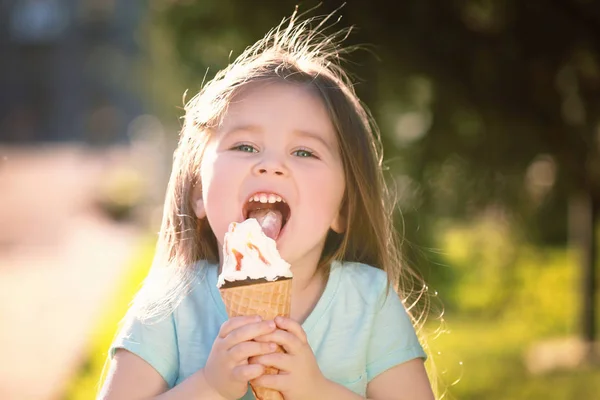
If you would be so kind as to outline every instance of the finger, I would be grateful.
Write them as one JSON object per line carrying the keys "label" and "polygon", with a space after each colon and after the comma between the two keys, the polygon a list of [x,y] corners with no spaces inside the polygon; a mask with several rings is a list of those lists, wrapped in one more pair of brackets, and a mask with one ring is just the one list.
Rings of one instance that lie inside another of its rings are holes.
{"label": "finger", "polygon": [[255,323],[261,321],[261,317],[257,315],[253,316],[240,316],[231,318],[221,325],[219,333],[219,337],[224,338],[232,331],[250,323]]}
{"label": "finger", "polygon": [[257,386],[264,387],[276,390],[281,392],[285,392],[289,386],[289,374],[264,374],[252,380],[252,384]]}
{"label": "finger", "polygon": [[244,325],[230,332],[224,340],[223,338],[225,350],[231,348],[239,343],[252,340],[257,337],[273,332],[276,328],[274,321],[261,321]]}
{"label": "finger", "polygon": [[264,366],[260,364],[246,364],[244,365],[237,366],[233,368],[232,373],[235,380],[242,382],[247,382],[257,378],[264,374]]}
{"label": "finger", "polygon": [[267,367],[273,367],[279,370],[287,372],[291,372],[294,366],[294,357],[288,354],[284,353],[271,353],[269,354],[260,355],[249,358],[248,361],[251,364],[260,364]]}
{"label": "finger", "polygon": [[292,354],[298,354],[299,350],[300,352],[303,344],[295,335],[285,330],[278,329],[270,333],[260,336],[256,337],[254,340],[258,342],[272,342],[277,344],[283,347],[286,352]]}
{"label": "finger", "polygon": [[303,343],[308,343],[306,334],[304,330],[300,324],[292,319],[284,317],[277,316],[274,321],[278,328],[289,332],[293,334]]}
{"label": "finger", "polygon": [[234,346],[228,350],[230,354],[234,361],[238,362],[244,360],[246,360],[251,357],[271,353],[277,350],[277,346],[275,343],[263,342],[263,343],[252,341],[245,341],[247,342],[242,342]]}

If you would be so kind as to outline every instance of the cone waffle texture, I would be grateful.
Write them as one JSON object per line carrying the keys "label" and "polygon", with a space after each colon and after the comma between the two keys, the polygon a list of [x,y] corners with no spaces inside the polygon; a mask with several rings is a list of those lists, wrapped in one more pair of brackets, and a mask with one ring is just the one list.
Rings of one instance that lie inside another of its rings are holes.
{"label": "cone waffle texture", "polygon": [[[252,284],[222,289],[220,291],[223,300],[228,314],[230,318],[238,316],[259,315],[265,320],[271,320],[278,316],[289,317],[291,305],[291,295],[292,279],[285,279],[272,282]],[[270,389],[262,387],[258,387],[251,384],[252,389],[255,396],[258,400],[284,400],[280,392]],[[265,374],[277,374],[278,370],[274,368],[266,367]],[[277,352],[285,352],[282,348],[278,346]]]}

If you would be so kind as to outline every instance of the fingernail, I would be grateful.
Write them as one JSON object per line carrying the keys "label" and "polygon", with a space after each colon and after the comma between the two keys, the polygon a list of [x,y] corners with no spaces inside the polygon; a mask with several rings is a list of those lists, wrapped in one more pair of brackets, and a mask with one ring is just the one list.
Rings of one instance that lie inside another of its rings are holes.
{"label": "fingernail", "polygon": [[272,351],[273,349],[273,351],[277,349],[277,345],[273,343],[272,342],[269,346]]}
{"label": "fingernail", "polygon": [[256,320],[257,322],[262,320],[262,318],[258,315],[257,314],[254,318],[255,322]]}
{"label": "fingernail", "polygon": [[270,328],[275,328],[276,326],[274,321],[269,321],[268,324]]}

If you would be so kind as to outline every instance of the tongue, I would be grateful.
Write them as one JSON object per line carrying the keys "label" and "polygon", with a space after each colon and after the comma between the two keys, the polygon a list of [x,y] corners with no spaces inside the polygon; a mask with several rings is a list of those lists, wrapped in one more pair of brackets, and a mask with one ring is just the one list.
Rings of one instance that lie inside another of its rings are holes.
{"label": "tongue", "polygon": [[282,225],[282,214],[278,210],[268,209],[256,209],[258,210],[251,211],[248,216],[250,218],[255,218],[261,226],[265,235],[272,239],[276,240],[280,232]]}

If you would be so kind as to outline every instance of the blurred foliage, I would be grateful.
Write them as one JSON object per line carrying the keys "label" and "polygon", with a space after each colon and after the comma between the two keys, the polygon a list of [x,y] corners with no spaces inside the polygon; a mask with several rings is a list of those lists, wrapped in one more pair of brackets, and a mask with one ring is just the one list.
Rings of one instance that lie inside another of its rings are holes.
{"label": "blurred foliage", "polygon": [[446,309],[454,315],[484,321],[523,321],[532,335],[542,336],[550,334],[572,334],[576,332],[579,284],[578,257],[575,251],[552,247],[539,248],[519,240],[517,235],[509,231],[509,226],[489,217],[468,224],[440,227],[440,238],[443,263],[454,273],[453,283],[442,289],[442,298]]}
{"label": "blurred foliage", "polygon": [[446,228],[441,228],[442,236],[442,248],[447,250],[445,257],[448,264],[452,265],[452,272],[456,277],[452,285],[446,286],[446,297],[448,306],[463,314],[475,317],[496,317],[504,310],[507,303],[517,289],[514,270],[518,268],[516,261],[517,255],[516,235],[510,231],[510,226],[494,218],[488,217],[465,226],[453,225]]}
{"label": "blurred foliage", "polygon": [[105,172],[98,186],[96,200],[98,207],[110,217],[115,220],[119,221],[131,218],[135,208],[143,203],[146,192],[146,188],[140,172],[133,168],[122,166],[113,168]]}

